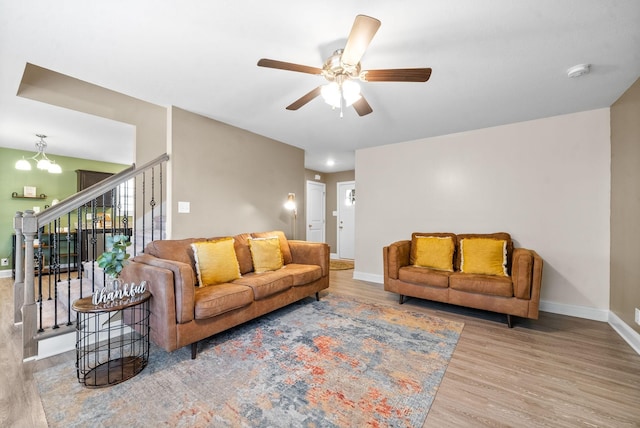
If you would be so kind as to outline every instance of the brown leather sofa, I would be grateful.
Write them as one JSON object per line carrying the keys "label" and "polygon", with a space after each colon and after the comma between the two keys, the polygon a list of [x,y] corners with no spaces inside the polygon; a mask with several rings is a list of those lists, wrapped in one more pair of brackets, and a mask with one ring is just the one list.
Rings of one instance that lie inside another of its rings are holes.
{"label": "brown leather sofa", "polygon": [[[409,296],[506,314],[508,327],[512,327],[511,315],[533,319],[538,319],[543,262],[535,251],[522,248],[514,248],[509,233],[502,233],[490,234],[413,233],[411,240],[399,241],[383,248],[384,274],[384,290],[399,294],[400,305],[404,302],[404,296]],[[506,240],[506,263],[507,276],[501,276],[460,272],[461,259],[460,244],[463,238],[475,238]],[[452,272],[411,265],[412,250],[420,236],[452,237],[455,244]]]}
{"label": "brown leather sofa", "polygon": [[[143,254],[135,257],[122,271],[120,278],[124,283],[147,281],[147,288],[152,294],[150,301],[150,314],[151,341],[170,352],[191,344],[192,358],[196,356],[198,341],[314,294],[319,300],[319,291],[329,287],[329,262],[330,252],[327,244],[292,240],[288,240],[282,231],[234,235],[234,246],[242,277],[231,282],[203,287],[198,287],[193,250],[190,243],[208,240],[204,238],[154,241],[147,245]],[[283,268],[270,272],[254,273],[248,238],[279,236],[284,264]]]}

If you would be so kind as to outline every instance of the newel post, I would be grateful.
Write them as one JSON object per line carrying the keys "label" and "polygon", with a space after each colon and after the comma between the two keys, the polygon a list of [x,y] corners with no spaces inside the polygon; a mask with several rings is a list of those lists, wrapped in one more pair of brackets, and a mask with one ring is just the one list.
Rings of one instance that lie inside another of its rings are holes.
{"label": "newel post", "polygon": [[23,329],[22,327],[23,339],[23,361],[37,356],[38,350],[37,342],[35,338],[37,331],[37,308],[35,300],[34,269],[34,240],[38,230],[36,217],[33,210],[26,210],[22,217],[22,232],[24,236],[25,257],[24,286],[24,299],[22,309]]}
{"label": "newel post", "polygon": [[23,243],[22,224],[22,218],[23,214],[21,211],[17,211],[14,217],[15,240],[14,265],[14,314],[14,323],[17,324],[22,322],[22,308],[24,301],[24,269],[23,265],[24,261]]}

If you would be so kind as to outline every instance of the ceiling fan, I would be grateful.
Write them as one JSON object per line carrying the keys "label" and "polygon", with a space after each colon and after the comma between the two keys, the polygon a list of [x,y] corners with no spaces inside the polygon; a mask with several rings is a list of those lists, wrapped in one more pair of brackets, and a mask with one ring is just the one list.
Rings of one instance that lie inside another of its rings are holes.
{"label": "ceiling fan", "polygon": [[321,94],[326,102],[336,108],[340,108],[342,117],[342,107],[353,105],[359,116],[367,115],[373,111],[369,104],[360,92],[360,88],[356,80],[367,82],[426,82],[430,77],[432,68],[379,69],[375,70],[361,70],[360,60],[381,24],[380,20],[364,15],[357,15],[344,48],[335,51],[325,62],[322,68],[314,67],[264,58],[258,61],[258,66],[292,71],[323,76],[330,83],[316,87],[285,108],[289,110],[297,110]]}

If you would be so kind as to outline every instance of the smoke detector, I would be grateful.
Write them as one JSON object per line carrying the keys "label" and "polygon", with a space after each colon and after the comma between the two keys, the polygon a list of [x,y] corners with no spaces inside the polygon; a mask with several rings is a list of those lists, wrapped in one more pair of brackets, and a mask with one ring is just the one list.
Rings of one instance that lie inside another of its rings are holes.
{"label": "smoke detector", "polygon": [[585,74],[588,74],[590,70],[590,64],[580,64],[572,67],[567,70],[567,74],[569,78],[574,78],[579,77]]}

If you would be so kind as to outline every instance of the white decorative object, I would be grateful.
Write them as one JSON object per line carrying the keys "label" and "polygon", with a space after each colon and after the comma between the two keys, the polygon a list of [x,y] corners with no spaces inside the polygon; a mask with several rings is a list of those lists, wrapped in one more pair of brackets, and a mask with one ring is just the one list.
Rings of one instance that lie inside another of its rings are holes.
{"label": "white decorative object", "polygon": [[142,281],[139,285],[135,285],[135,283],[128,284],[124,284],[122,289],[120,289],[120,284],[118,280],[113,281],[113,288],[106,287],[95,291],[93,295],[92,302],[95,305],[123,300],[129,300],[133,299],[137,296],[143,294],[146,290],[146,281]]}
{"label": "white decorative object", "polygon": [[24,196],[27,197],[36,197],[36,187],[34,186],[24,186]]}

